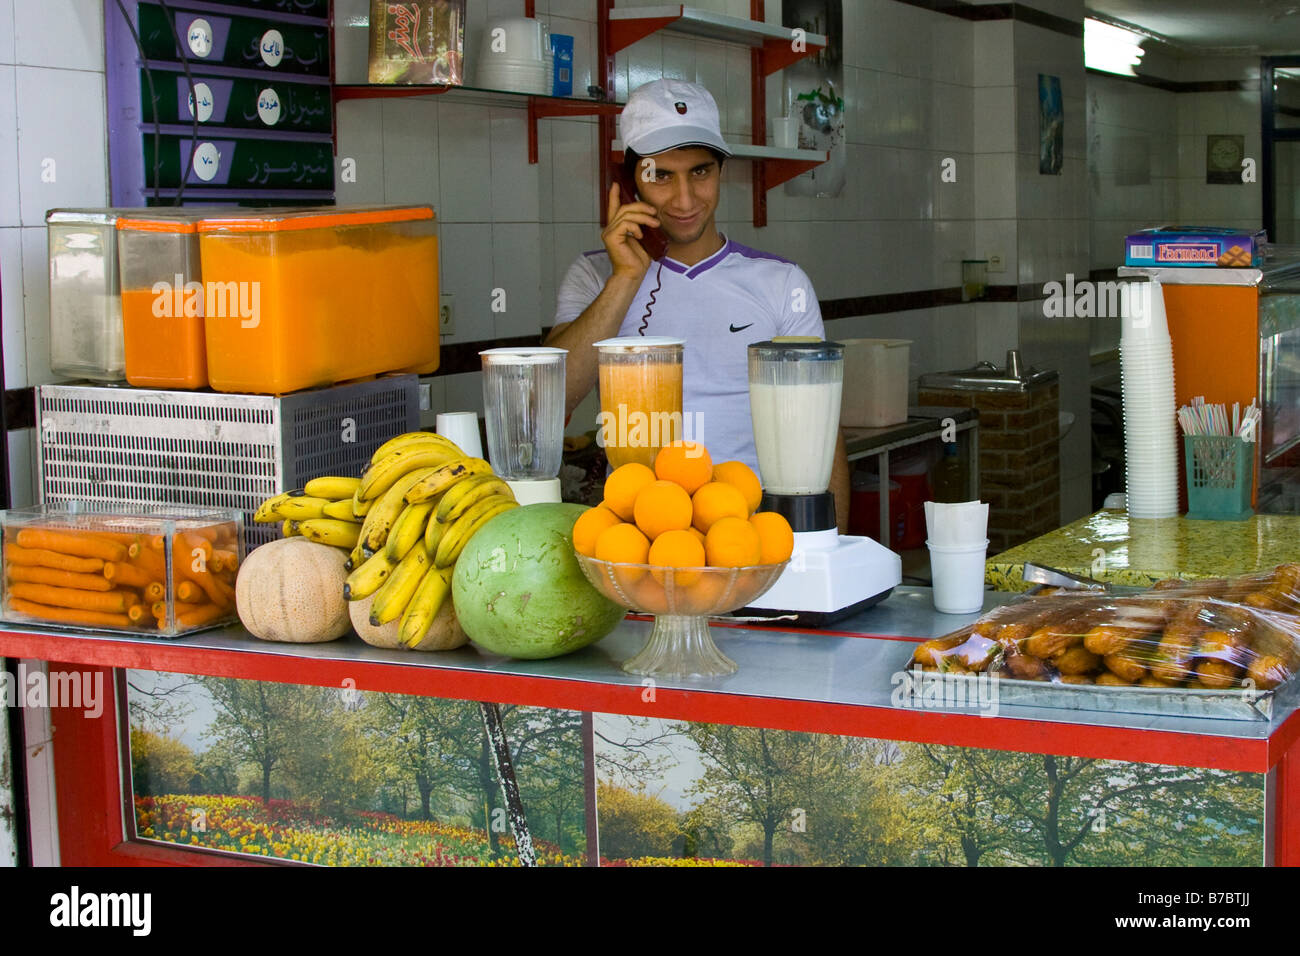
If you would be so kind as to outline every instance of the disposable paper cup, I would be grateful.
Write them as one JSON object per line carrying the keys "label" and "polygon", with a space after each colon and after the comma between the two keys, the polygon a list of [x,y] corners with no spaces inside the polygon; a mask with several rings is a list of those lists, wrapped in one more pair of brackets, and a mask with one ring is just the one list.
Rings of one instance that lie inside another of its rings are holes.
{"label": "disposable paper cup", "polygon": [[983,610],[985,565],[988,542],[987,538],[973,545],[941,546],[927,542],[932,574],[934,607],[941,613],[954,614],[969,614]]}
{"label": "disposable paper cup", "polygon": [[451,440],[469,456],[483,458],[483,451],[477,413],[469,411],[467,412],[457,412],[439,413],[436,418],[436,429],[437,433]]}
{"label": "disposable paper cup", "polygon": [[775,117],[770,121],[772,140],[772,145],[778,148],[791,149],[798,148],[799,142],[799,130],[801,118],[798,114],[782,117]]}

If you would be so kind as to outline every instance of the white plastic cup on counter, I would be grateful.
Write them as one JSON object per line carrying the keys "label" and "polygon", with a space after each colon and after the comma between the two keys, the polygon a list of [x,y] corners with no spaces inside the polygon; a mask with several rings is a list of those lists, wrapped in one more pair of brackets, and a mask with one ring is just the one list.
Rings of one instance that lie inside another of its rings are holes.
{"label": "white plastic cup on counter", "polygon": [[452,441],[469,456],[483,458],[482,442],[480,433],[478,415],[472,411],[438,413],[436,419],[436,433]]}
{"label": "white plastic cup on counter", "polygon": [[931,568],[934,606],[941,614],[967,614],[982,611],[984,599],[985,564],[988,542],[986,538],[981,541],[965,545],[936,545],[927,540]]}

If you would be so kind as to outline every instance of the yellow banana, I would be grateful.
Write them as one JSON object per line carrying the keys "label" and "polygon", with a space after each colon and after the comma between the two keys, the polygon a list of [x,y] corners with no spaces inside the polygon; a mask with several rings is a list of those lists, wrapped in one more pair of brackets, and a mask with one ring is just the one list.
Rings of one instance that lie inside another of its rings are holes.
{"label": "yellow banana", "polygon": [[387,580],[376,593],[370,609],[370,622],[376,627],[400,618],[413,597],[430,565],[430,556],[422,546],[411,549],[396,567]]}
{"label": "yellow banana", "polygon": [[392,573],[396,566],[387,559],[385,553],[381,550],[373,555],[350,573],[344,585],[344,599],[351,601],[360,600],[378,591]]}
{"label": "yellow banana", "polygon": [[450,525],[433,520],[428,520],[424,532],[424,546],[430,554],[435,554],[438,546],[443,535]]}
{"label": "yellow banana", "polygon": [[492,496],[478,502],[445,531],[438,545],[434,560],[435,565],[441,569],[454,564],[466,544],[473,535],[492,518],[505,511],[518,507],[517,502],[504,496]]}
{"label": "yellow banana", "polygon": [[433,432],[423,431],[418,431],[401,434],[387,441],[378,448],[372,456],[371,463],[377,463],[392,452],[415,444],[437,444],[455,450],[458,456],[465,454],[462,450],[446,437]]}
{"label": "yellow banana", "polygon": [[352,501],[352,509],[354,514],[359,517],[363,518],[368,514],[376,499],[361,499],[355,492]]}
{"label": "yellow banana", "polygon": [[398,561],[405,557],[412,547],[421,542],[434,505],[430,502],[416,505],[406,505],[394,523],[385,544],[385,548],[391,560]]}
{"label": "yellow banana", "polygon": [[367,554],[372,554],[383,548],[393,525],[406,506],[404,496],[415,483],[435,470],[431,468],[421,468],[400,476],[379,499],[372,504],[362,527],[360,543]]}
{"label": "yellow banana", "polygon": [[281,525],[281,532],[283,537],[288,537],[300,534],[299,522],[288,519],[284,519]]}
{"label": "yellow banana", "polygon": [[362,526],[354,522],[329,518],[307,519],[299,523],[299,531],[305,537],[316,542],[350,550],[357,544]]}
{"label": "yellow banana", "polygon": [[357,543],[352,549],[348,559],[345,563],[345,569],[349,572],[361,566],[368,557],[363,553],[359,538]]}
{"label": "yellow banana", "polygon": [[440,466],[464,456],[453,447],[431,444],[417,444],[393,451],[378,462],[365,469],[355,496],[361,500],[377,498],[390,488],[402,475],[419,468]]}
{"label": "yellow banana", "polygon": [[476,503],[495,494],[514,500],[514,494],[505,480],[495,475],[489,475],[460,481],[444,494],[436,514],[436,520],[445,523],[451,523],[457,520]]}
{"label": "yellow banana", "polygon": [[327,499],[305,495],[291,495],[276,506],[276,513],[285,518],[298,521],[324,517],[323,509],[331,502]]}
{"label": "yellow banana", "polygon": [[349,496],[343,499],[333,501],[323,509],[324,516],[333,519],[352,522],[360,524],[362,520],[353,512],[353,498]]}
{"label": "yellow banana", "polygon": [[301,489],[294,491],[287,491],[276,495],[263,501],[256,510],[254,516],[254,522],[267,523],[281,521],[287,516],[279,514],[277,509],[281,503],[288,500],[291,495],[305,493]]}
{"label": "yellow banana", "polygon": [[492,474],[491,466],[486,460],[474,457],[462,456],[439,467],[432,473],[413,486],[407,493],[406,498],[408,502],[413,504],[428,501],[446,492],[459,481],[476,476]]}
{"label": "yellow banana", "polygon": [[399,629],[399,641],[410,648],[418,647],[428,633],[433,621],[450,594],[453,568],[441,568],[431,567],[426,572],[402,616]]}
{"label": "yellow banana", "polygon": [[328,499],[334,501],[351,498],[355,493],[361,481],[357,478],[340,476],[323,476],[308,481],[304,487],[305,492],[309,495]]}

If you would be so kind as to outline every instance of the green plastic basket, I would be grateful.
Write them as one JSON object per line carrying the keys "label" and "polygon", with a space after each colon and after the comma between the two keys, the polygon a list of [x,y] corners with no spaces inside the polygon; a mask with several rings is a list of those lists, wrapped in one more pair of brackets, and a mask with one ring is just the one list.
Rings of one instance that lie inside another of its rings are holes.
{"label": "green plastic basket", "polygon": [[1186,518],[1197,520],[1244,520],[1253,514],[1251,503],[1255,445],[1235,436],[1185,436],[1185,466],[1189,510]]}

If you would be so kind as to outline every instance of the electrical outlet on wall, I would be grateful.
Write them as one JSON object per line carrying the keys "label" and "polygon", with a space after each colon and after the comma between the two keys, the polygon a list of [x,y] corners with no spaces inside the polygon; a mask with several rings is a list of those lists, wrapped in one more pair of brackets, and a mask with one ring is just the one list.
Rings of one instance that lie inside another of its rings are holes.
{"label": "electrical outlet on wall", "polygon": [[999,254],[989,254],[987,264],[987,271],[991,273],[1000,273],[1005,271],[1005,264],[1003,256]]}
{"label": "electrical outlet on wall", "polygon": [[454,302],[454,294],[440,294],[439,328],[440,336],[449,336],[454,335],[455,329]]}

